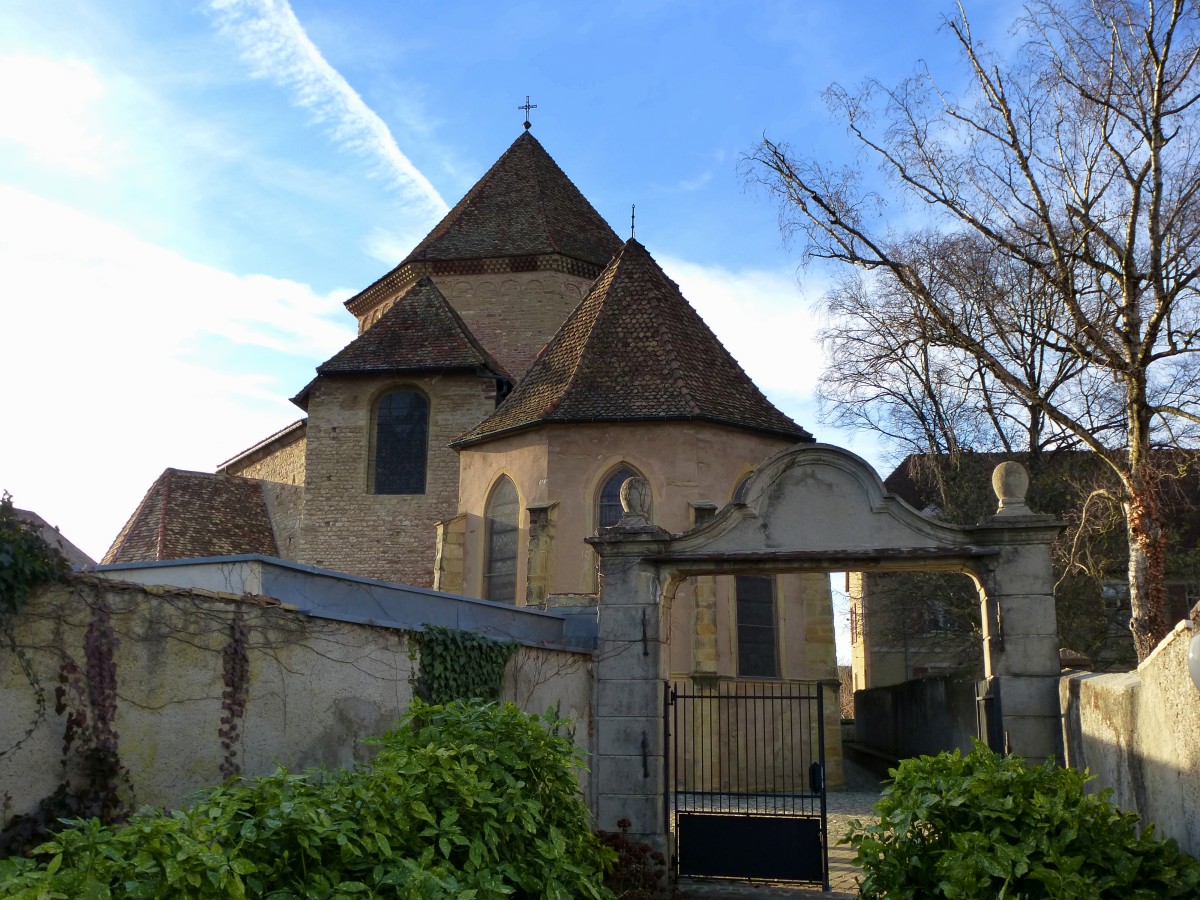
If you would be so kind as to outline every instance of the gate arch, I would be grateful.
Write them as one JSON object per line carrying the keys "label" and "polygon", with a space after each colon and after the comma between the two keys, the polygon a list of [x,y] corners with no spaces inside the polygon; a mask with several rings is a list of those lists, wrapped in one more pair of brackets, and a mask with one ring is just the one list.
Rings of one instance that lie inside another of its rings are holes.
{"label": "gate arch", "polygon": [[675,536],[654,525],[637,502],[638,490],[622,490],[625,513],[619,523],[588,539],[600,557],[599,638],[595,677],[592,803],[600,828],[613,828],[620,818],[631,821],[630,834],[667,852],[664,798],[663,683],[667,677],[667,618],[678,586],[690,576],[838,571],[954,571],[968,574],[978,585],[983,614],[984,672],[990,693],[1003,699],[998,725],[1007,748],[1036,763],[1056,753],[1060,734],[1057,695],[1058,656],[1050,546],[1063,525],[1052,517],[1033,513],[1024,502],[1028,480],[1018,463],[1001,463],[992,477],[999,509],[974,526],[956,526],[923,514],[886,491],[877,473],[860,457],[830,444],[800,444],[769,457],[753,474],[741,501],[728,504],[708,524]]}

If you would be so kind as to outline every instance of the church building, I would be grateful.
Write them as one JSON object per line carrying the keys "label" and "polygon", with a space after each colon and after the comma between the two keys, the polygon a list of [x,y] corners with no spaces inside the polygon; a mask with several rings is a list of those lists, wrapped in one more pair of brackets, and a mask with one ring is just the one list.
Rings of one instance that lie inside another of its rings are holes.
{"label": "church building", "polygon": [[[620,239],[527,129],[440,222],[397,266],[344,303],[359,322],[359,336],[325,362],[292,400],[306,416],[205,473],[168,469],[156,480],[107,553],[104,564],[258,553],[336,571],[503,603],[549,608],[596,606],[598,558],[584,539],[621,518],[620,486],[633,475],[646,479],[652,522],[672,532],[687,531],[732,501],[756,466],[774,452],[814,438],[766,399],[640,242]],[[701,577],[680,589],[670,616],[671,672],[700,683],[742,679],[828,680],[836,678],[829,584],[825,575]]]}

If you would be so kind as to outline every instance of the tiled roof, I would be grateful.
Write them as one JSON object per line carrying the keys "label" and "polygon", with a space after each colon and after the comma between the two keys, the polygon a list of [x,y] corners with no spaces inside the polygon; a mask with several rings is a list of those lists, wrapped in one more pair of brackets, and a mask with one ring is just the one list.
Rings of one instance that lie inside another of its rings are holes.
{"label": "tiled roof", "polygon": [[514,391],[492,415],[454,443],[460,446],[546,422],[624,421],[698,419],[784,436],[801,442],[813,438],[766,399],[640,243],[631,239],[601,274],[586,297],[549,342]]}
{"label": "tiled roof", "polygon": [[508,377],[503,368],[486,352],[432,281],[423,277],[380,317],[378,321],[331,358],[316,368],[319,374],[335,374],[485,368],[498,375]]}
{"label": "tiled roof", "polygon": [[488,171],[393,271],[345,302],[349,306],[411,262],[523,257],[557,254],[603,267],[618,249],[621,240],[533,136],[525,131]]}
{"label": "tiled roof", "polygon": [[104,557],[103,564],[183,559],[254,553],[277,557],[278,549],[259,481],[235,476],[187,471],[167,468],[153,484]]}
{"label": "tiled roof", "polygon": [[51,525],[37,513],[29,510],[15,509],[15,513],[20,520],[37,530],[43,541],[60,552],[72,569],[77,570],[94,568],[96,562],[70,541],[63,536],[57,527]]}

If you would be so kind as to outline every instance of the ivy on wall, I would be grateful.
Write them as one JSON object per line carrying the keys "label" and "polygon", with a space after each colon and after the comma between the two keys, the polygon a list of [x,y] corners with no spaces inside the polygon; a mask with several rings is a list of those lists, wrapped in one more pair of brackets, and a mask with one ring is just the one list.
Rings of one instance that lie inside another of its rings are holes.
{"label": "ivy on wall", "polygon": [[244,613],[240,610],[235,610],[230,625],[230,637],[222,652],[223,665],[222,670],[223,687],[221,704],[222,714],[218,731],[224,755],[220,768],[221,774],[227,779],[241,774],[241,767],[237,759],[237,750],[235,746],[238,740],[241,720],[244,716],[248,697],[250,679],[249,662],[247,648],[248,630]]}
{"label": "ivy on wall", "polygon": [[43,541],[37,531],[18,517],[10,494],[4,492],[0,497],[0,626],[7,630],[30,594],[40,587],[63,579],[69,568],[63,556]]}
{"label": "ivy on wall", "polygon": [[481,635],[440,626],[425,626],[424,631],[413,633],[411,637],[419,651],[419,673],[416,679],[415,694],[429,704],[442,705],[461,699],[499,700],[505,668],[518,647],[515,643],[498,641]]}

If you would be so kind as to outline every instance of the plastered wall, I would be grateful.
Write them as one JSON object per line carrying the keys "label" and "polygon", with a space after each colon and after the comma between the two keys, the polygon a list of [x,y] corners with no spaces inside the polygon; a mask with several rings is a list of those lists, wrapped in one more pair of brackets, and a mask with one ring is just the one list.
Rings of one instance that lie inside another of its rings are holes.
{"label": "plastered wall", "polygon": [[1077,769],[1088,769],[1094,777],[1093,790],[1113,789],[1116,804],[1154,824],[1159,835],[1175,838],[1185,851],[1200,858],[1200,694],[1188,675],[1187,652],[1196,625],[1187,621],[1180,624],[1134,672],[1115,674],[1073,674],[1060,680],[1066,762]]}
{"label": "plastered wall", "polygon": [[[194,790],[220,782],[224,753],[218,733],[222,719],[223,662],[236,614],[243,617],[250,682],[244,715],[239,719],[238,760],[247,775],[267,773],[280,763],[293,770],[313,766],[347,766],[367,757],[361,739],[388,730],[411,702],[414,664],[405,632],[306,616],[262,599],[237,598],[204,591],[112,584],[83,576],[70,588],[56,587],[35,598],[15,623],[14,634],[31,664],[35,688],[8,646],[0,650],[0,751],[0,797],[7,797],[3,818],[30,811],[60,783],[65,718],[54,711],[54,693],[62,664],[71,658],[86,672],[85,635],[101,603],[111,611],[118,701],[116,719],[120,758],[129,771],[137,804],[173,806]],[[576,744],[585,749],[590,736],[591,659],[590,655],[521,647],[506,672],[504,695],[533,713],[554,709],[574,722]],[[38,689],[48,703],[39,715]]]}

